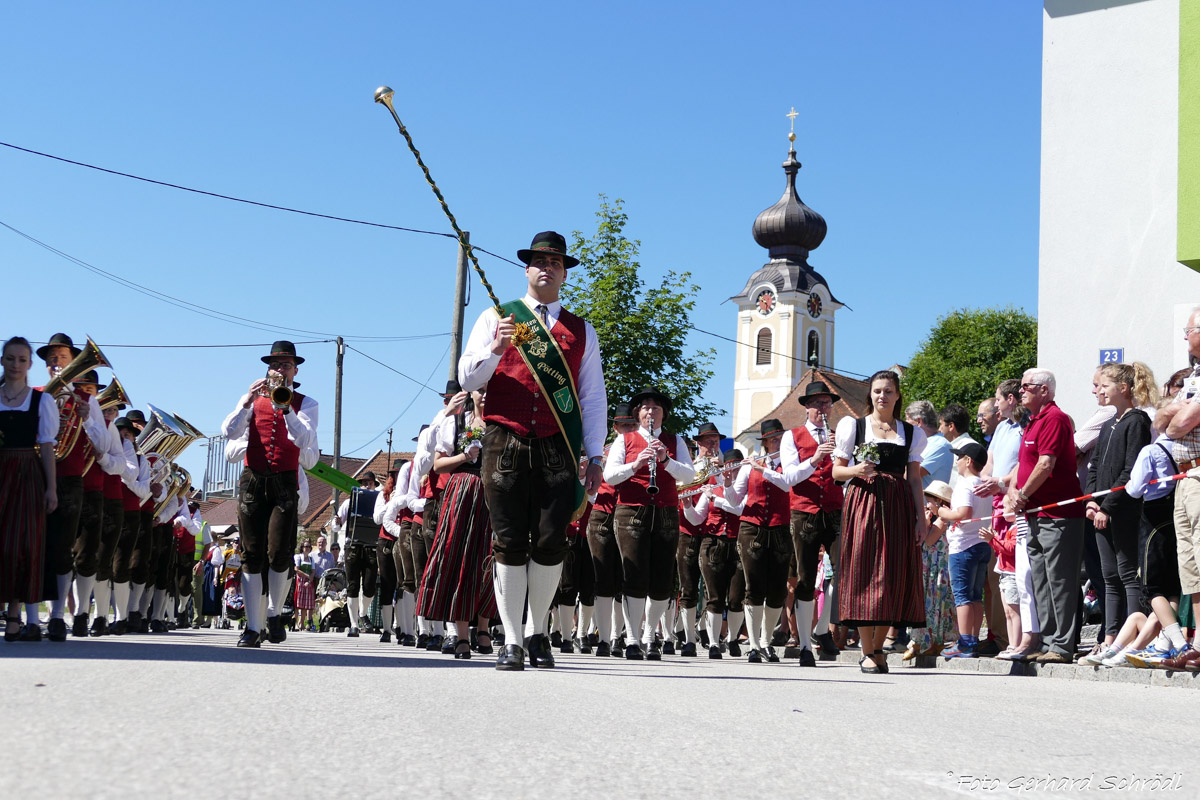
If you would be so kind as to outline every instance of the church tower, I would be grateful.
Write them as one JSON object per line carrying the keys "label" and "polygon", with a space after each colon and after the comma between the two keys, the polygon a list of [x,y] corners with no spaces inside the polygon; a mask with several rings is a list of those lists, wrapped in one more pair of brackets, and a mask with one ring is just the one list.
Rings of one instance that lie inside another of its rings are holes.
{"label": "church tower", "polygon": [[801,166],[794,149],[795,134],[791,133],[787,160],[782,164],[787,184],[780,200],[759,214],[752,227],[754,240],[768,251],[769,261],[749,277],[741,293],[731,298],[737,305],[737,348],[733,411],[734,437],[756,423],[782,402],[810,366],[832,371],[834,367],[834,316],[842,304],[833,296],[824,278],[808,264],[809,253],[821,244],[827,233],[825,218],[802,202],[796,191],[796,175]]}

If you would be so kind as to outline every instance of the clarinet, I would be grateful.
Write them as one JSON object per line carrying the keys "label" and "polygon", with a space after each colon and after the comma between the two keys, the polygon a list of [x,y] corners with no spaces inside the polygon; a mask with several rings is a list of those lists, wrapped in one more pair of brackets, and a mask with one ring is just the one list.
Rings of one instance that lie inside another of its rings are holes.
{"label": "clarinet", "polygon": [[[649,474],[648,485],[646,491],[650,496],[654,496],[658,494],[660,490],[657,484],[657,466],[658,460],[656,455],[652,455],[648,465]],[[651,444],[658,439],[655,438],[652,433],[647,443]]]}

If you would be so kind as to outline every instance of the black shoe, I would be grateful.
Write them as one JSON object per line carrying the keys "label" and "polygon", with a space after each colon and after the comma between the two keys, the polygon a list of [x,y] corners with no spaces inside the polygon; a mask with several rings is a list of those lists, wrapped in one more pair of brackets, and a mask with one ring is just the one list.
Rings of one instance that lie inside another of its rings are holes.
{"label": "black shoe", "polygon": [[112,625],[108,627],[107,634],[119,636],[126,634],[126,622],[123,620],[116,620]]}
{"label": "black shoe", "polygon": [[759,649],[751,649],[748,655],[748,663],[758,664],[763,663],[764,659],[762,653]]}
{"label": "black shoe", "polygon": [[109,632],[108,629],[106,617],[97,617],[93,622],[90,631],[90,635],[93,637],[99,637],[105,635]]}
{"label": "black shoe", "polygon": [[150,633],[163,633],[167,632],[166,624],[161,620],[155,619],[150,621]]}
{"label": "black shoe", "polygon": [[491,655],[494,651],[493,639],[492,639],[490,634],[485,633],[481,634],[488,638],[488,644],[480,644],[478,641],[478,634],[476,640],[475,652],[479,653],[481,655]]}
{"label": "black shoe", "polygon": [[[874,662],[870,656],[864,656],[859,660],[860,672],[867,674],[881,674],[881,670]],[[872,666],[864,666],[864,664],[869,664]]]}
{"label": "black shoe", "polygon": [[42,632],[39,625],[31,623],[26,623],[21,629],[18,639],[18,641],[31,642],[40,642],[42,639]]}
{"label": "black shoe", "polygon": [[86,637],[88,634],[88,614],[74,615],[72,630],[71,633],[73,637]]}
{"label": "black shoe", "polygon": [[741,650],[740,646],[736,640],[730,640],[728,643],[728,652],[733,657],[741,657]]}
{"label": "black shoe", "polygon": [[585,637],[575,640],[581,654],[591,654],[593,649],[590,641],[590,637]]}
{"label": "black shoe", "polygon": [[586,639],[589,649],[589,650],[597,647],[599,643],[598,634],[594,633],[588,633]]}
{"label": "black shoe", "polygon": [[145,634],[149,633],[149,618],[139,614],[138,623],[138,628],[137,632],[141,634]]}
{"label": "black shoe", "polygon": [[422,633],[417,637],[415,645],[418,649],[424,649],[427,647],[430,636],[428,634]]}
{"label": "black shoe", "polygon": [[515,645],[506,645],[501,648],[496,664],[496,669],[503,671],[523,671],[525,665],[524,660],[525,652],[522,648]]}
{"label": "black shoe", "polygon": [[594,655],[598,657],[607,657],[611,656],[611,649],[609,643],[605,641],[602,641],[597,643],[594,649]]}
{"label": "black shoe", "polygon": [[660,645],[656,640],[650,644],[647,650],[646,659],[650,661],[661,661],[663,653],[665,652],[665,646]]}
{"label": "black shoe", "polygon": [[[404,636],[402,644],[409,647],[414,647],[418,645],[418,641],[413,635],[409,634]],[[401,637],[397,637],[398,644],[402,643],[400,642]]]}
{"label": "black shoe", "polygon": [[268,638],[269,642],[275,644],[281,643],[286,640],[287,636],[286,629],[283,623],[282,616],[279,615],[267,618]]}
{"label": "black shoe", "polygon": [[550,639],[550,643],[551,647],[557,648],[562,646],[563,641],[563,637],[559,632],[555,631],[551,633]]}
{"label": "black shoe", "polygon": [[236,645],[237,647],[260,648],[260,637],[258,632],[247,628],[242,633]]}
{"label": "black shoe", "polygon": [[530,637],[526,644],[530,665],[538,668],[553,668],[555,664],[548,637],[540,633]]}
{"label": "black shoe", "polygon": [[831,633],[827,631],[826,633],[819,635],[815,637],[819,645],[819,651],[822,656],[828,656],[835,657],[841,652],[835,644]]}
{"label": "black shoe", "polygon": [[813,652],[807,648],[801,650],[799,658],[799,665],[802,667],[816,667],[816,661]]}
{"label": "black shoe", "polygon": [[433,635],[429,639],[425,649],[428,651],[436,652],[441,651],[444,639],[441,635]]}
{"label": "black shoe", "polygon": [[770,663],[779,663],[780,659],[773,646],[768,646],[765,651],[767,660]]}
{"label": "black shoe", "polygon": [[699,631],[698,636],[699,642],[701,646],[706,648],[710,647],[709,637],[707,631],[703,629]]}
{"label": "black shoe", "polygon": [[453,650],[453,657],[457,660],[468,660],[472,657],[470,641],[468,640],[461,640],[457,641]]}
{"label": "black shoe", "polygon": [[999,654],[1000,648],[993,639],[987,639],[978,643],[975,650],[976,656],[995,656]]}
{"label": "black shoe", "polygon": [[455,648],[458,640],[454,637],[447,636],[443,638],[442,645],[440,649],[440,652],[445,655],[453,655],[455,652]]}
{"label": "black shoe", "polygon": [[63,619],[59,618],[50,618],[47,623],[47,628],[46,637],[49,641],[58,642],[65,642],[68,634],[67,628]]}
{"label": "black shoe", "polygon": [[615,649],[624,650],[627,645],[626,638],[623,634],[616,639],[615,645]]}
{"label": "black shoe", "polygon": [[129,611],[125,623],[125,629],[127,633],[132,634],[140,633],[141,621],[141,616],[139,611]]}
{"label": "black shoe", "polygon": [[380,643],[390,643],[392,639],[390,631],[384,630],[380,636]]}
{"label": "black shoe", "polygon": [[714,645],[708,648],[708,655],[709,659],[722,659],[723,657],[719,647]]}
{"label": "black shoe", "polygon": [[266,630],[258,632],[258,637],[260,645],[269,643],[271,641]]}
{"label": "black shoe", "polygon": [[558,648],[560,653],[567,654],[572,654],[574,651],[574,645],[572,639],[563,639]]}
{"label": "black shoe", "polygon": [[681,647],[680,656],[693,658],[697,656],[697,647],[695,642],[687,642]]}
{"label": "black shoe", "polygon": [[629,644],[625,649],[625,658],[628,660],[643,660],[644,656],[640,646],[636,644]]}
{"label": "black shoe", "polygon": [[661,653],[664,655],[675,655],[675,650],[674,643],[669,640],[662,643]]}
{"label": "black shoe", "polygon": [[781,627],[781,628],[776,629],[769,645],[775,647],[786,646],[789,634],[787,630]]}
{"label": "black shoe", "polygon": [[612,645],[610,655],[615,658],[624,658],[626,647],[619,641]]}
{"label": "black shoe", "polygon": [[359,629],[356,627],[351,627],[347,633],[347,638],[357,638],[360,636]]}

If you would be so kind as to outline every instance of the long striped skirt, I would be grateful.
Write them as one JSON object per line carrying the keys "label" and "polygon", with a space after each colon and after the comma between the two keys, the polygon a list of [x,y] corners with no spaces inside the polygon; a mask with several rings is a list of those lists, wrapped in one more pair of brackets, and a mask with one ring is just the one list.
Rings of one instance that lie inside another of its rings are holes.
{"label": "long striped skirt", "polygon": [[478,616],[498,617],[491,575],[492,547],[492,531],[481,478],[471,473],[460,472],[452,475],[442,495],[434,540],[423,575],[417,601],[417,614],[431,620],[468,621]]}
{"label": "long striped skirt", "polygon": [[852,627],[884,625],[899,627],[925,627],[921,550],[916,540],[916,512],[910,486],[904,478],[886,473],[878,473],[872,478],[854,478],[846,486],[841,549],[838,565],[838,614],[841,624]]}
{"label": "long striped skirt", "polygon": [[42,598],[46,516],[45,511],[45,482],[41,464],[36,449],[0,449],[0,603],[16,600],[24,602],[39,602]]}
{"label": "long striped skirt", "polygon": [[933,545],[921,545],[922,559],[926,626],[913,629],[910,634],[918,651],[927,651],[935,644],[941,645],[953,637],[955,629],[955,609],[948,571],[948,547],[944,535]]}

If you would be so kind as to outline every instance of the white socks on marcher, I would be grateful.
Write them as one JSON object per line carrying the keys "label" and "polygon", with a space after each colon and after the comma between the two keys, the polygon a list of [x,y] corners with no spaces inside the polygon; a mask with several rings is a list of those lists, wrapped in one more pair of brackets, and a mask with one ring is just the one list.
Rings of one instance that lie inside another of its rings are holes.
{"label": "white socks on marcher", "polygon": [[381,626],[381,630],[385,632],[389,632],[392,630],[393,620],[393,606],[389,605],[380,605]]}
{"label": "white socks on marcher", "polygon": [[40,624],[40,603],[26,603],[24,604],[26,615],[26,623],[35,625]]}
{"label": "white socks on marcher", "polygon": [[268,595],[267,616],[272,617],[280,615],[286,600],[290,579],[287,571],[281,571],[269,570],[267,574],[268,588]]}
{"label": "white socks on marcher", "polygon": [[593,626],[594,606],[580,604],[579,608],[578,635],[581,640],[585,639],[591,632]]}
{"label": "white socks on marcher", "polygon": [[[763,606],[757,606],[746,604],[744,608],[748,638],[748,645],[753,650],[761,649],[760,633],[762,628],[763,612]],[[730,624],[730,641],[734,641],[734,635],[732,621]]]}
{"label": "white socks on marcher", "polygon": [[96,581],[94,575],[89,577],[79,576],[75,577],[74,587],[75,616],[86,615],[90,612],[91,598]]}
{"label": "white socks on marcher", "polygon": [[129,583],[128,608],[126,616],[130,613],[140,610],[142,597],[145,591],[145,585],[138,583]]}
{"label": "white socks on marcher", "polygon": [[621,603],[628,644],[640,643],[642,636],[642,622],[644,611],[646,607],[646,599],[624,596]]}
{"label": "white socks on marcher", "polygon": [[[794,607],[794,612],[797,626],[798,638],[798,647],[811,650],[812,636],[812,619],[815,604],[815,600],[805,601],[796,600]],[[823,613],[826,619],[824,631],[828,632],[828,617]]]}
{"label": "white socks on marcher", "polygon": [[360,626],[360,605],[358,597],[348,597],[346,607],[349,614],[352,629],[358,629]]}
{"label": "white socks on marcher", "polygon": [[110,581],[99,581],[94,584],[93,591],[95,599],[95,608],[96,606],[95,618],[107,620],[110,608],[112,592],[112,587]]}
{"label": "white socks on marcher", "polygon": [[558,614],[557,629],[564,640],[569,640],[571,637],[574,612],[574,606],[566,605],[558,605]]}
{"label": "white socks on marcher", "polygon": [[706,611],[705,618],[709,638],[710,646],[719,646],[721,634],[722,616],[719,612]]}
{"label": "white socks on marcher", "polygon": [[514,566],[494,562],[493,567],[494,588],[499,614],[506,633],[506,643],[524,648],[524,643],[519,637],[522,630],[522,618],[526,605],[526,597],[528,590],[528,574],[526,565]]}
{"label": "white socks on marcher", "polygon": [[247,629],[262,633],[262,627],[260,621],[260,610],[264,610],[263,583],[263,576],[259,574],[243,574],[241,581]]}
{"label": "white socks on marcher", "polygon": [[[771,645],[774,634],[774,630],[781,616],[782,607],[772,607],[768,605],[763,607],[763,619],[761,633],[759,639],[761,646],[764,650]],[[811,612],[808,620],[811,622]]]}
{"label": "white socks on marcher", "polygon": [[595,618],[599,641],[611,644],[613,640],[612,621],[612,612],[614,604],[613,598],[597,596],[595,607],[596,611]]}
{"label": "white socks on marcher", "polygon": [[50,618],[55,619],[63,619],[68,595],[71,590],[73,573],[69,572],[64,574],[60,574],[56,576],[57,599],[51,602]]}
{"label": "white socks on marcher", "polygon": [[114,615],[114,621],[123,621],[127,619],[129,608],[131,587],[129,582],[116,583],[115,581],[112,585],[112,603]]}
{"label": "white socks on marcher", "polygon": [[689,609],[681,609],[685,643],[694,643],[696,640],[696,625],[695,608]]}
{"label": "white socks on marcher", "polygon": [[[727,611],[728,642],[732,643],[736,643],[739,638],[745,612],[744,611]],[[718,636],[720,628],[718,621]]]}
{"label": "white socks on marcher", "polygon": [[530,561],[527,566],[528,610],[526,628],[526,637],[538,633],[545,634],[547,616],[557,591],[561,576],[561,564],[549,566]]}
{"label": "white socks on marcher", "polygon": [[[644,638],[643,643],[648,646],[654,642],[655,627],[652,621],[656,620],[665,619],[665,614],[669,605],[669,600],[658,600],[648,599],[646,616],[647,618],[647,624],[644,630]],[[664,627],[664,637],[673,636],[673,629],[669,633]]]}

